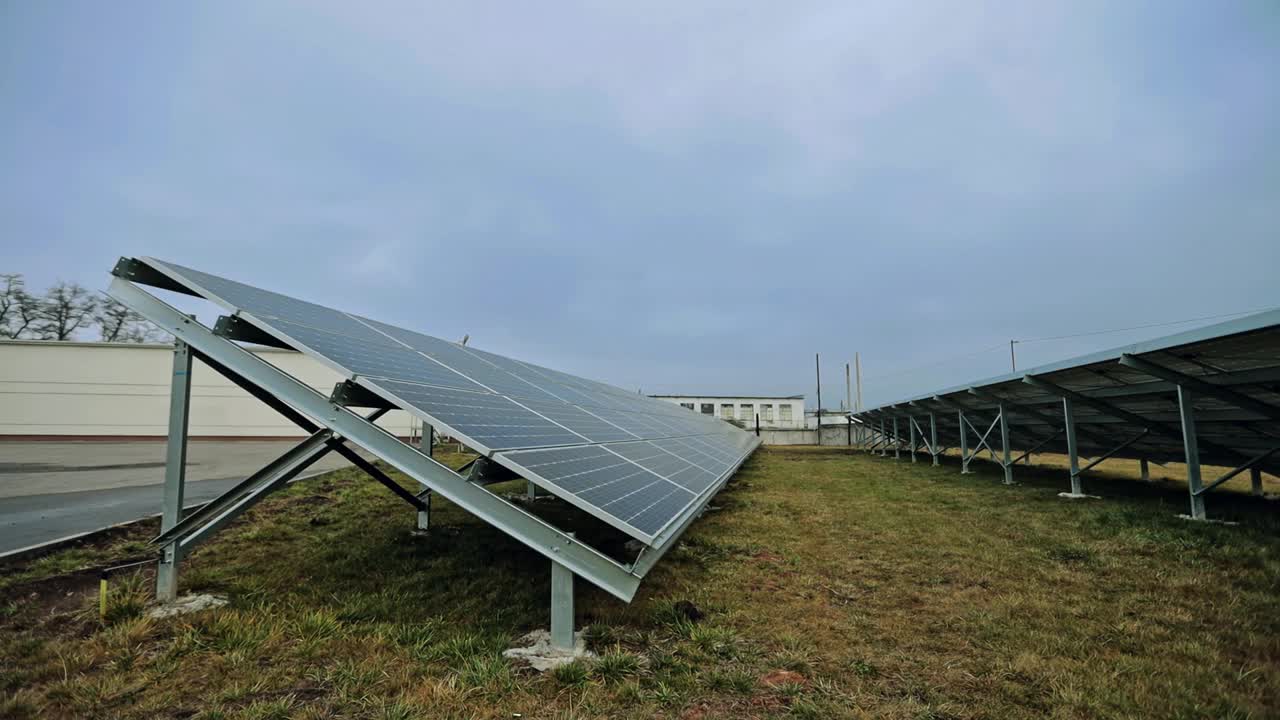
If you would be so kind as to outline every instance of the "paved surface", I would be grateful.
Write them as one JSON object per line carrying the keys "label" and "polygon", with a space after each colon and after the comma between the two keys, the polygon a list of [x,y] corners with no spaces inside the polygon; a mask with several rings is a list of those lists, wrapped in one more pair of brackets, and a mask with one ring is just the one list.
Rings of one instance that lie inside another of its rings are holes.
{"label": "paved surface", "polygon": [[[111,443],[95,442],[38,442],[28,443],[0,442],[0,553],[156,514],[161,510],[165,444],[161,441]],[[253,441],[219,442],[193,441],[189,443],[185,503],[189,505],[212,499],[293,446],[297,441]],[[307,476],[349,465],[346,460],[332,452],[307,470]]]}

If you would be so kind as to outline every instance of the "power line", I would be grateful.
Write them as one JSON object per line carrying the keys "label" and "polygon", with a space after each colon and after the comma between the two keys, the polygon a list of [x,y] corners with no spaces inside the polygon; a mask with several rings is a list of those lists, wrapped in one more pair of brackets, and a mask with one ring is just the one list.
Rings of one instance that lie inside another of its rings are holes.
{"label": "power line", "polygon": [[868,376],[864,379],[870,380],[890,377],[894,377],[914,372],[919,370],[926,369],[957,360],[965,359],[976,356],[1006,347],[1006,343],[1003,342],[996,345],[968,353],[946,357],[926,364],[900,370],[883,374]]}
{"label": "power line", "polygon": [[1019,344],[1067,339],[1145,329],[1168,326],[1247,315],[1276,309],[1276,307],[1271,307],[1258,310],[1249,310],[1230,313],[1157,323],[1153,323],[1121,328],[1084,332],[1064,335],[1016,340]]}
{"label": "power line", "polygon": [[[1176,325],[1248,315],[1280,308],[1280,305],[1267,308],[1250,310],[1155,323],[1151,323],[1128,327],[1025,339],[1013,341],[1017,344],[1044,342],[1115,333],[1136,330]],[[866,377],[867,380],[895,377],[944,364],[977,356],[1007,347],[1007,341],[986,348],[967,353],[950,356],[925,364],[888,373]]]}

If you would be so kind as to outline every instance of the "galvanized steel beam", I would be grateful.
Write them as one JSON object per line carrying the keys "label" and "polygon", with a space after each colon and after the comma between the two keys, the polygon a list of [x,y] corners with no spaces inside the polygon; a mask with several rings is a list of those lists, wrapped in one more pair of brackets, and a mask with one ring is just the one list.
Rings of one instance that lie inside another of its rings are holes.
{"label": "galvanized steel beam", "polygon": [[[185,470],[187,454],[192,364],[192,354],[189,346],[181,337],[175,337],[170,393],[168,433],[161,524],[162,532],[175,527],[182,519],[185,489]],[[156,576],[156,597],[159,602],[170,602],[177,598],[178,570],[182,555],[181,546],[172,542],[164,545]]]}
{"label": "galvanized steel beam", "polygon": [[1138,370],[1146,374],[1192,389],[1198,394],[1214,398],[1273,420],[1280,420],[1280,408],[1267,404],[1231,389],[1210,383],[1202,379],[1167,368],[1149,360],[1128,354],[1122,354],[1120,360],[1121,364]]}
{"label": "galvanized steel beam", "polygon": [[1202,487],[1201,471],[1198,440],[1196,431],[1192,391],[1182,386],[1178,386],[1178,400],[1181,417],[1191,510],[1189,517],[1196,520],[1204,520],[1206,516],[1204,501],[1201,493]]}

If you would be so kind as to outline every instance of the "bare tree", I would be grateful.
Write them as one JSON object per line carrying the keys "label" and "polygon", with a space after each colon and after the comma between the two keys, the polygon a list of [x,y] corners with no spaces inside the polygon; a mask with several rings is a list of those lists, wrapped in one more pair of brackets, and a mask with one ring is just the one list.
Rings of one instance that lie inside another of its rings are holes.
{"label": "bare tree", "polygon": [[40,302],[26,291],[23,276],[18,273],[0,274],[0,315],[0,337],[9,338],[21,338],[38,318]]}
{"label": "bare tree", "polygon": [[47,291],[45,296],[40,302],[38,321],[34,327],[35,334],[41,339],[65,341],[72,339],[76,330],[92,322],[97,305],[97,299],[84,287],[74,283],[58,282]]}
{"label": "bare tree", "polygon": [[140,315],[114,299],[109,297],[101,300],[93,318],[99,329],[102,342],[132,342],[141,343],[159,339],[159,330]]}

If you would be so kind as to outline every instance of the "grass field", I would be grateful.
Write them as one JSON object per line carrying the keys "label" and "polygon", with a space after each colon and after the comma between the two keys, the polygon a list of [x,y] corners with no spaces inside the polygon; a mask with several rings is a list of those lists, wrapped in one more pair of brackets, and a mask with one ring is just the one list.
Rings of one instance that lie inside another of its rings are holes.
{"label": "grass field", "polygon": [[[412,538],[413,512],[381,487],[347,470],[297,484],[257,508],[202,549],[184,565],[183,591],[226,593],[230,607],[158,622],[141,616],[151,583],[149,571],[116,577],[106,622],[97,617],[97,573],[76,571],[145,555],[146,527],[4,570],[0,578],[0,717],[245,718],[711,718],[715,717],[888,718],[1263,718],[1280,716],[1280,525],[1273,503],[1232,492],[1209,497],[1210,515],[1239,520],[1237,527],[1185,522],[1185,488],[1095,475],[1087,486],[1105,501],[1060,501],[1065,478],[1058,468],[1017,468],[1018,486],[1001,485],[997,466],[975,463],[978,475],[959,476],[952,458],[940,469],[832,449],[775,448],[758,451],[674,551],[655,568],[630,606],[578,582],[578,619],[599,657],[544,676],[510,666],[499,654],[515,637],[548,622],[548,562],[448,503],[438,502],[429,538]],[[706,615],[694,623],[676,608],[689,600]]]}

